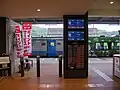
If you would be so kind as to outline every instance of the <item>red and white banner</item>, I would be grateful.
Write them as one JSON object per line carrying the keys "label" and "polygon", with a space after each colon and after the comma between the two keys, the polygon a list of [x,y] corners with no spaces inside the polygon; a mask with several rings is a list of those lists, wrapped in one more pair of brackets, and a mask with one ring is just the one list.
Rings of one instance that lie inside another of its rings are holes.
{"label": "red and white banner", "polygon": [[32,54],[32,50],[31,39],[31,35],[32,23],[30,22],[25,22],[24,24],[23,22],[22,28],[23,34],[23,38],[24,52],[24,56],[30,56]]}
{"label": "red and white banner", "polygon": [[16,40],[16,47],[17,55],[18,59],[21,55],[23,55],[22,51],[23,49],[22,39],[21,35],[20,26],[15,26],[15,30]]}

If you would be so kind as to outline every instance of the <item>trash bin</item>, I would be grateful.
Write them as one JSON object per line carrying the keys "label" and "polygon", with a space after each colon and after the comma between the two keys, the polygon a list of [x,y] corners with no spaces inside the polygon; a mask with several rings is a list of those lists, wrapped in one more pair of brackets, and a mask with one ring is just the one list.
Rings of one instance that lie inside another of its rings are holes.
{"label": "trash bin", "polygon": [[113,75],[119,78],[120,78],[120,54],[114,54],[113,57]]}

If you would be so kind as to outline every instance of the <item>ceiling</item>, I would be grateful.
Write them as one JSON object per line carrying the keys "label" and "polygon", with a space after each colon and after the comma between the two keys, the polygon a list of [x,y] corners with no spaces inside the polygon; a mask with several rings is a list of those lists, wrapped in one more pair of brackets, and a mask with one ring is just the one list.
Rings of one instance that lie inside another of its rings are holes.
{"label": "ceiling", "polygon": [[[90,9],[94,9],[101,10],[99,9],[104,10],[120,10],[120,0],[95,0],[95,1],[90,8]],[[111,5],[110,2],[111,1],[115,2]]]}
{"label": "ceiling", "polygon": [[[6,16],[12,18],[60,18],[65,14],[84,14],[87,10],[90,16],[98,16],[96,17],[105,16],[120,16],[120,0],[0,0],[0,12],[1,10],[0,16]],[[110,5],[109,1],[113,1],[115,3],[112,5]],[[41,11],[39,12],[35,11],[39,8]]]}
{"label": "ceiling", "polygon": [[[120,16],[120,0],[95,0],[95,1],[91,6],[90,8],[89,6],[89,15],[92,16],[116,16],[114,17],[119,16]],[[113,1],[114,2],[111,6],[110,2]]]}
{"label": "ceiling", "polygon": [[[2,16],[6,16],[14,18],[26,18],[30,17],[35,18],[46,18],[57,17],[61,17],[65,14],[83,14],[87,11],[94,1],[95,0],[2,0],[0,4],[0,8],[2,8],[2,12],[1,14]],[[42,11],[38,12],[35,10],[39,8]]]}

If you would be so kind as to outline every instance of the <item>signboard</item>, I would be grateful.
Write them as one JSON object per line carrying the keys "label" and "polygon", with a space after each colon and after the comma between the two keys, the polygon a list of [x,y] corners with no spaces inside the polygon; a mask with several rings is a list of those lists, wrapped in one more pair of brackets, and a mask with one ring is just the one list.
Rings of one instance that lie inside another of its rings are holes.
{"label": "signboard", "polygon": [[25,24],[24,22],[22,26],[23,34],[23,38],[24,52],[24,56],[30,56],[32,54],[32,50],[31,39],[31,35],[32,23],[30,22],[25,22]]}
{"label": "signboard", "polygon": [[5,64],[10,63],[9,57],[7,56],[5,57],[0,57],[0,64]]}
{"label": "signboard", "polygon": [[22,55],[23,46],[22,41],[21,33],[20,28],[20,26],[15,26],[15,30],[16,42],[16,46],[17,56],[19,59],[20,55]]}
{"label": "signboard", "polygon": [[68,68],[71,69],[84,69],[84,45],[68,45]]}
{"label": "signboard", "polygon": [[68,31],[68,40],[84,40],[84,32],[76,31]]}
{"label": "signboard", "polygon": [[84,27],[84,19],[68,19],[68,26],[69,30],[71,28],[77,29],[75,28],[83,29]]}
{"label": "signboard", "polygon": [[114,57],[115,59],[115,71],[120,72],[120,62],[119,57]]}

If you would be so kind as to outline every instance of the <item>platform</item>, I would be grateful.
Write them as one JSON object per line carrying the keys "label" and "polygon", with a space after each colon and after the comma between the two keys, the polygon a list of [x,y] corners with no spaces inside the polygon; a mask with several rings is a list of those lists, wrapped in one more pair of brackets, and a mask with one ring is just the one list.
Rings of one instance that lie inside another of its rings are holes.
{"label": "platform", "polygon": [[[113,77],[112,70],[113,72],[112,67],[113,63],[112,58],[89,58],[89,75],[88,79],[69,79],[59,78],[58,69],[58,60],[54,58],[55,59],[51,58],[52,59],[41,59],[41,77],[39,78],[36,77],[36,65],[34,61],[34,68],[30,70],[31,71],[25,73],[25,77],[23,78],[21,78],[19,74],[14,75],[14,78],[12,79],[5,79],[1,82],[0,83],[0,90],[120,90],[120,79]],[[31,59],[35,61],[35,59],[33,58]]]}

